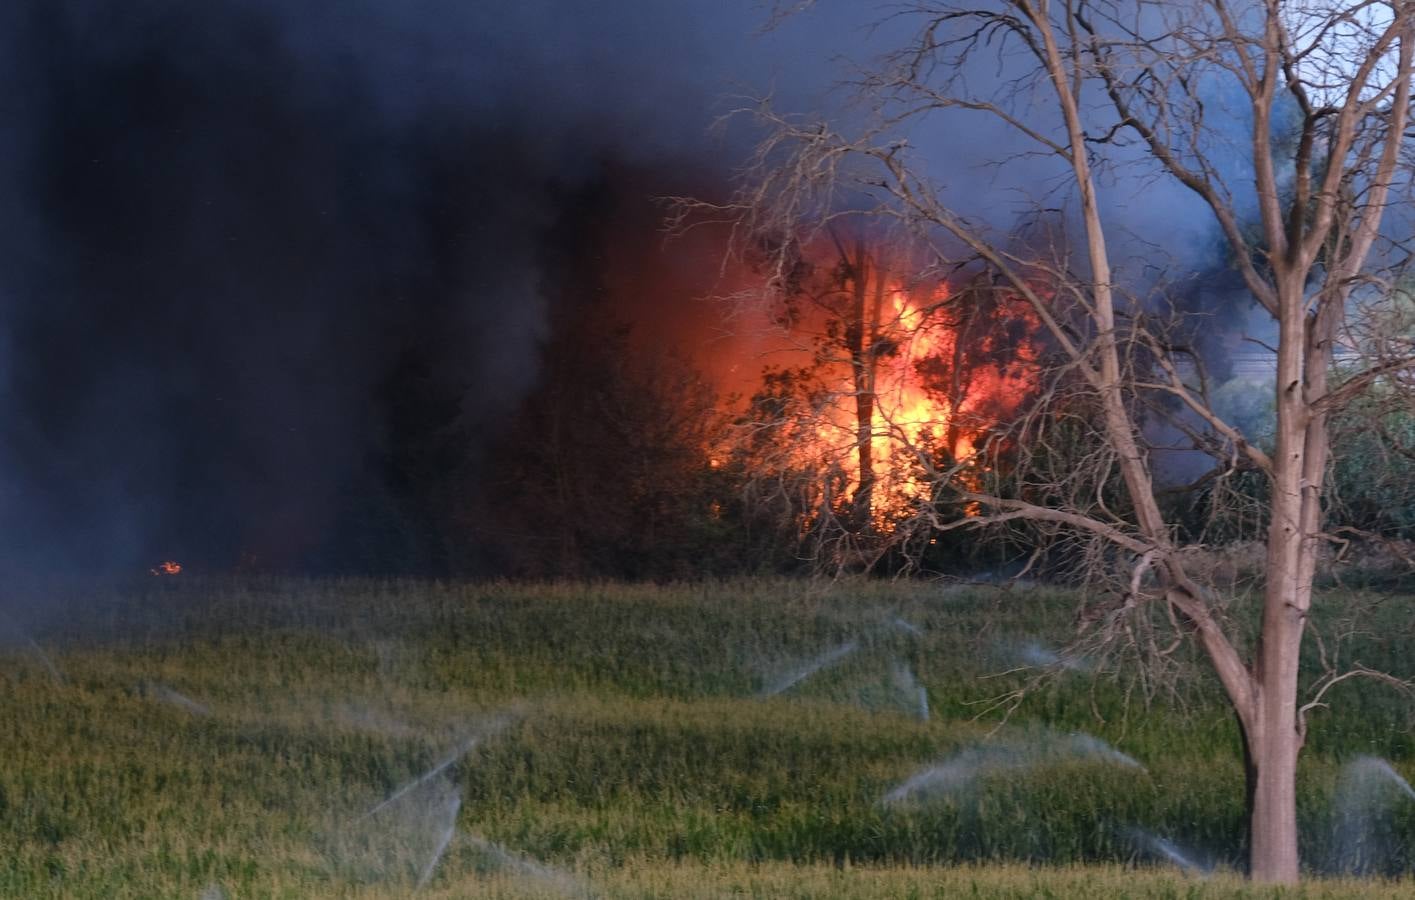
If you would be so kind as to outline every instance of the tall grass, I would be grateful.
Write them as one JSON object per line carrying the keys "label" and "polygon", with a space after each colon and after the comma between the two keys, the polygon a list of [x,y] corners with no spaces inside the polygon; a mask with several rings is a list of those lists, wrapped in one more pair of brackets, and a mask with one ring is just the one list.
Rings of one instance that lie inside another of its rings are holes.
{"label": "tall grass", "polygon": [[[997,870],[966,869],[984,896],[1032,896],[1024,864],[1158,864],[1153,841],[1163,838],[1204,866],[1240,866],[1244,842],[1241,753],[1231,716],[1204,676],[1171,702],[1141,703],[1127,679],[1075,666],[1029,696],[1006,723],[978,713],[1033,673],[1010,670],[1065,640],[1075,597],[1047,590],[948,589],[928,584],[740,582],[668,586],[447,584],[347,581],[172,581],[120,585],[46,584],[19,590],[13,633],[0,654],[0,895],[18,897],[196,897],[213,885],[231,897],[396,896],[409,893],[446,837],[426,892],[453,897],[488,891],[702,896],[739,881],[750,896],[820,896],[787,887],[793,878],[845,896],[942,896],[932,886],[965,877],[919,866],[989,863]],[[1389,875],[1415,867],[1415,803],[1372,799],[1357,822],[1333,802],[1342,763],[1359,753],[1386,757],[1407,779],[1415,775],[1409,702],[1383,689],[1347,684],[1333,692],[1333,708],[1316,720],[1301,774],[1302,853],[1312,869],[1339,869],[1355,835]],[[952,762],[965,775],[908,802],[882,803],[887,792],[924,767]],[[1129,877],[1106,868],[1067,871],[1076,891],[1121,896]],[[1223,888],[1154,875],[1156,896],[1228,896]],[[1105,754],[1076,752],[1071,732],[1086,732],[1144,766],[1121,765]],[[373,815],[368,812],[433,767],[454,758],[441,773]],[[1392,645],[1385,630],[1378,651],[1397,667],[1415,647]],[[764,692],[825,658],[830,663],[773,697]],[[900,680],[901,670],[928,693],[929,720]],[[27,641],[32,636],[64,675],[57,680]],[[439,822],[439,809],[456,813],[451,838]]]}

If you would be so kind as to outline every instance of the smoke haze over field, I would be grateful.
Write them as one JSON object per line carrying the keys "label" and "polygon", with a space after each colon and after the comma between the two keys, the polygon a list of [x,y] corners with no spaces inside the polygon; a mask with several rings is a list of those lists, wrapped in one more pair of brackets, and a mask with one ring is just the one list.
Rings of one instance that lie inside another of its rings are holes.
{"label": "smoke haze over field", "polygon": [[[128,2],[27,0],[0,11],[0,97],[7,123],[0,145],[0,179],[7,201],[0,238],[0,531],[5,565],[125,570],[169,555],[216,569],[251,553],[288,567],[346,551],[319,546],[348,493],[379,491],[364,462],[385,443],[394,399],[385,387],[402,360],[416,358],[425,377],[459,390],[461,424],[487,435],[535,379],[550,304],[564,291],[555,245],[590,187],[601,202],[639,209],[653,193],[722,184],[733,157],[732,143],[713,145],[705,133],[733,82],[776,88],[800,106],[816,104],[829,79],[817,64],[849,30],[820,18],[796,31],[753,37],[763,15],[752,3],[558,2],[477,5],[463,2]],[[784,71],[778,61],[794,55],[811,64]],[[622,174],[603,192],[605,165]],[[633,235],[647,248],[660,239],[651,232]]]}

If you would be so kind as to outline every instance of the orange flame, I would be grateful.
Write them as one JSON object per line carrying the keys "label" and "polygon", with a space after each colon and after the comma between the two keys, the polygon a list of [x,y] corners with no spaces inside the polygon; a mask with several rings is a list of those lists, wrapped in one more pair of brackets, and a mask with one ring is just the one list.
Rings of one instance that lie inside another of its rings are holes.
{"label": "orange flame", "polygon": [[175,561],[168,560],[160,563],[150,569],[150,574],[154,576],[173,576],[179,574],[182,570],[182,565]]}
{"label": "orange flame", "polygon": [[[948,284],[912,292],[896,281],[887,291],[888,308],[870,330],[874,404],[869,438],[873,484],[870,500],[870,522],[878,532],[889,533],[927,498],[934,480],[926,472],[926,466],[955,465],[955,476],[965,483],[980,482],[984,464],[980,454],[986,432],[1016,412],[1020,403],[1036,389],[1038,351],[1036,317],[1017,300],[996,304],[990,315],[1021,324],[1012,330],[991,327],[999,322],[982,323],[966,334],[960,328],[960,304],[951,304]],[[821,412],[812,446],[800,447],[800,460],[832,459],[846,477],[846,497],[860,486],[855,376],[847,367],[830,386],[833,399]]]}

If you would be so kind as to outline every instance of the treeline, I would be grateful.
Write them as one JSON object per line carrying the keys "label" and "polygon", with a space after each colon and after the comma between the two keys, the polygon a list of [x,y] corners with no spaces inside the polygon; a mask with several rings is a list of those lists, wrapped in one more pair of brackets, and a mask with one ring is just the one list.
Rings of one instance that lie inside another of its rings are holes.
{"label": "treeline", "polygon": [[389,410],[385,448],[369,461],[358,491],[351,491],[324,568],[373,574],[660,579],[793,570],[800,567],[789,523],[749,504],[745,470],[714,454],[733,426],[715,390],[692,365],[672,353],[637,346],[631,329],[597,307],[563,311],[553,330],[535,387],[501,420],[474,427],[460,418],[462,386],[443,383],[410,352],[394,370],[385,387]]}
{"label": "treeline", "polygon": [[606,576],[632,578],[668,578],[790,569],[796,565],[783,529],[746,509],[743,471],[723,465],[716,451],[726,443],[731,424],[716,391],[689,362],[669,352],[636,344],[630,327],[588,311],[565,323],[547,350],[541,382],[491,449],[477,518],[467,524],[487,563],[497,571],[518,576]]}
{"label": "treeline", "polygon": [[[824,306],[815,361],[799,368],[766,370],[753,396],[728,400],[687,360],[635,333],[606,282],[603,241],[612,198],[590,190],[547,242],[551,313],[530,392],[463,380],[436,362],[456,355],[436,334],[412,340],[386,373],[371,414],[384,438],[347,485],[313,569],[357,574],[658,579],[744,574],[857,570],[954,574],[1008,569],[1026,559],[1058,578],[1085,552],[1068,533],[1013,524],[988,531],[936,528],[971,511],[947,481],[928,477],[952,469],[956,435],[941,435],[936,446],[893,447],[867,465],[920,484],[885,524],[867,514],[886,489],[863,499],[849,454],[822,455],[811,442],[829,419],[829,408],[862,394],[839,388],[866,358],[877,364],[899,352],[889,341],[858,353],[849,336],[880,331],[881,322],[851,319],[852,306]],[[961,471],[972,487],[1050,507],[1100,502],[1123,518],[1127,501],[1098,447],[1092,396],[1061,378],[1047,383],[1046,404],[1019,426],[1005,421],[1010,410],[991,410],[998,430],[980,424],[972,442],[993,454]],[[1327,502],[1332,530],[1415,541],[1415,417],[1378,387],[1334,424],[1335,461]],[[1016,332],[1017,316],[977,313],[1003,306],[983,279],[936,307],[955,336],[948,359],[925,358],[917,365],[922,382],[960,409],[969,376],[988,369],[999,385],[1018,362],[1017,345],[1032,340],[1037,371],[1050,371],[1041,342]],[[1258,473],[1219,469],[1218,478],[1200,471],[1162,495],[1170,520],[1192,540],[1209,545],[1262,537],[1265,482]],[[1264,438],[1266,388],[1236,379],[1231,387],[1245,400],[1240,423],[1260,443]],[[839,293],[850,286],[853,269],[836,267],[822,274]]]}
{"label": "treeline", "polygon": [[[635,340],[633,329],[596,304],[562,311],[546,346],[537,385],[498,422],[470,425],[461,419],[464,386],[443,382],[410,350],[394,368],[384,387],[387,441],[347,496],[321,568],[363,574],[656,579],[870,567],[875,571],[977,572],[1024,557],[1041,536],[1018,530],[977,533],[966,530],[915,534],[911,543],[879,551],[867,533],[858,536],[859,557],[846,558],[850,540],[825,547],[810,529],[819,492],[792,489],[792,480],[842,478],[839,472],[771,468],[779,455],[772,442],[786,436],[760,427],[790,395],[809,392],[778,372],[767,375],[757,396],[729,405],[686,359]],[[1406,414],[1383,410],[1338,423],[1338,455],[1329,500],[1330,527],[1415,540],[1414,427]],[[1176,522],[1219,543],[1260,537],[1262,523],[1249,517],[1267,488],[1255,472],[1232,481],[1222,498],[1203,480],[1167,498]],[[1028,452],[1027,466],[1074,469],[1065,448],[1078,446],[1052,434],[1051,453]]]}

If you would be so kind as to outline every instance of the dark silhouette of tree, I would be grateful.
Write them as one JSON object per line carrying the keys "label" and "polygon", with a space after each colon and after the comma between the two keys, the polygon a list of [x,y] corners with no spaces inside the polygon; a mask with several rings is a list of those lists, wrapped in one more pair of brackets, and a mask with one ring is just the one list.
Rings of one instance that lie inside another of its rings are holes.
{"label": "dark silhouette of tree", "polygon": [[718,453],[725,437],[715,392],[689,363],[668,353],[635,345],[629,328],[609,318],[595,305],[562,322],[546,352],[541,381],[504,432],[491,456],[485,501],[468,527],[502,572],[539,577],[608,576],[635,578],[691,577],[738,571],[751,564],[742,554],[747,542],[731,472]]}

